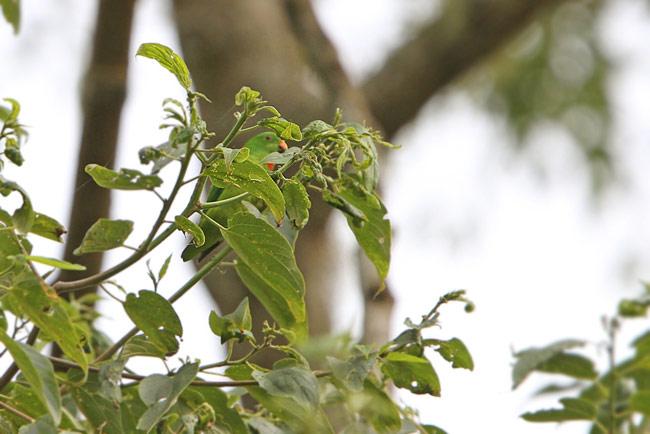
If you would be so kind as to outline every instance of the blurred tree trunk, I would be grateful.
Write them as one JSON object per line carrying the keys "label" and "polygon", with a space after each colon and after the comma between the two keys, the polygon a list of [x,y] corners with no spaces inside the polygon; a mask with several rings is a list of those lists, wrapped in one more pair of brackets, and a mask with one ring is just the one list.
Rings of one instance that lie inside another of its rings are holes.
{"label": "blurred tree trunk", "polygon": [[[99,218],[108,217],[110,209],[110,190],[101,188],[90,180],[84,169],[87,164],[96,163],[109,167],[113,166],[115,157],[122,110],[126,95],[128,56],[135,0],[112,1],[108,0],[101,0],[98,7],[92,51],[83,82],[81,100],[83,124],[78,158],[71,213],[69,219],[64,258],[68,261],[85,265],[87,269],[83,272],[61,272],[60,281],[75,280],[101,271],[102,254],[89,254],[79,257],[72,254],[73,250],[80,245],[86,230]],[[86,293],[95,291],[90,288]]]}

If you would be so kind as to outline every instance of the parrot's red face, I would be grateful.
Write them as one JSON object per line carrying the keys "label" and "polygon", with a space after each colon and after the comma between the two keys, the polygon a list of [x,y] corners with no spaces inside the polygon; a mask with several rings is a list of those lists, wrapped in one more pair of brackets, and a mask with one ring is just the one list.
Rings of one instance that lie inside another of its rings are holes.
{"label": "parrot's red face", "polygon": [[[282,153],[288,149],[288,145],[287,144],[284,140],[280,140],[279,144],[278,145],[278,152]],[[267,168],[271,171],[275,170],[275,168],[276,164],[272,163],[266,163]]]}

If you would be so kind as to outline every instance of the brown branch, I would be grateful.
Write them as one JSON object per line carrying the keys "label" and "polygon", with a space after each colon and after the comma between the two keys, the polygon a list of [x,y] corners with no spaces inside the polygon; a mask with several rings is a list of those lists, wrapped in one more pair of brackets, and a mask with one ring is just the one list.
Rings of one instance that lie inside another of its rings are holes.
{"label": "brown branch", "polygon": [[388,137],[394,136],[397,131],[415,117],[421,108],[433,95],[477,65],[499,49],[529,24],[539,12],[565,0],[453,0],[447,2],[447,7],[440,17],[424,27],[415,38],[396,50],[379,72],[367,80],[363,89],[370,107]]}
{"label": "brown branch", "polygon": [[108,0],[100,0],[91,57],[83,84],[82,100],[83,122],[72,205],[64,256],[66,260],[86,265],[86,272],[62,272],[59,280],[66,281],[96,274],[101,270],[102,254],[90,254],[81,258],[74,256],[72,252],[81,242],[86,231],[98,218],[108,216],[110,207],[110,191],[96,186],[85,173],[84,169],[87,164],[96,163],[112,167],[115,157],[122,109],[126,94],[128,58],[132,22],[135,0],[112,1]]}

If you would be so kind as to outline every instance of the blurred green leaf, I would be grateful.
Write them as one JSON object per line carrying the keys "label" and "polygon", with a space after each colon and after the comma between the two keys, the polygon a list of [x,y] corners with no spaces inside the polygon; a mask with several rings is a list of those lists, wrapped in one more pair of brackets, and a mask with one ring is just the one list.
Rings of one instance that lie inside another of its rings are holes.
{"label": "blurred green leaf", "polygon": [[583,356],[577,354],[561,352],[554,355],[550,358],[539,365],[536,370],[546,373],[553,373],[566,375],[577,379],[590,380],[597,378],[598,374],[595,369],[593,361]]}
{"label": "blurred green leaf", "polygon": [[20,26],[20,0],[0,0],[0,7],[7,22],[12,25],[15,34],[17,34],[19,30]]}
{"label": "blurred green leaf", "polygon": [[66,231],[63,225],[53,218],[41,213],[36,213],[34,221],[30,231],[36,235],[58,242],[62,242],[62,235],[66,233]]}
{"label": "blurred green leaf", "polygon": [[76,255],[81,255],[94,252],[101,252],[122,246],[130,234],[133,228],[133,222],[126,220],[113,220],[101,218],[91,226],[91,227],[86,233],[80,246],[75,249],[73,253]]}
{"label": "blurred green leaf", "polygon": [[162,179],[155,175],[146,175],[136,170],[130,169],[121,169],[118,173],[112,170],[96,164],[89,164],[85,167],[85,171],[92,177],[96,184],[104,188],[110,189],[127,190],[152,190],[162,185]]}
{"label": "blurred green leaf", "polygon": [[563,407],[562,409],[553,409],[541,410],[536,412],[523,414],[521,417],[530,422],[560,422],[578,420],[595,420],[597,416],[597,408],[590,402],[585,400],[572,398],[564,398],[559,400]]}
{"label": "blurred green leaf", "polygon": [[519,386],[529,374],[539,369],[544,363],[563,351],[574,348],[583,346],[585,341],[571,339],[567,339],[554,343],[542,348],[532,348],[518,352],[514,355],[517,360],[513,368],[512,376],[513,380],[513,389]]}
{"label": "blurred green leaf", "polygon": [[154,357],[164,359],[168,350],[167,349],[154,342],[144,335],[135,335],[126,342],[120,354],[120,358],[126,359],[137,356],[150,357]]}
{"label": "blurred green leaf", "polygon": [[253,377],[265,391],[274,396],[287,397],[292,399],[301,405],[307,408],[314,408],[318,406],[319,402],[319,385],[318,380],[310,370],[299,366],[292,366],[273,370],[267,373],[256,371],[253,372]]}
{"label": "blurred green leaf", "polygon": [[39,256],[33,256],[29,255],[24,257],[28,260],[60,269],[65,270],[78,271],[82,271],[87,268],[83,265],[71,263],[67,261],[61,260],[55,258],[51,258]]}

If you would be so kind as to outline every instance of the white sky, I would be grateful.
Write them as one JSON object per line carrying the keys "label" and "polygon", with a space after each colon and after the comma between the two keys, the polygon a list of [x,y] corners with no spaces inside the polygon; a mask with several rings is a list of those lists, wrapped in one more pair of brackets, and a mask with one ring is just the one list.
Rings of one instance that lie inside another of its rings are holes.
{"label": "white sky", "polygon": [[[635,295],[640,290],[636,279],[650,279],[648,247],[650,239],[650,180],[646,174],[650,159],[650,22],[643,0],[624,0],[609,10],[601,32],[607,47],[620,63],[611,85],[616,123],[616,143],[624,178],[605,199],[601,209],[595,214],[580,159],[561,132],[551,131],[537,138],[527,158],[514,158],[507,149],[502,124],[477,108],[461,92],[449,92],[429,104],[415,123],[396,139],[404,147],[395,153],[389,172],[386,201],[396,233],[390,281],[398,300],[393,322],[397,333],[405,316],[416,318],[445,291],[464,287],[477,305],[476,313],[467,316],[457,307],[445,312],[442,330],[434,332],[462,338],[475,356],[475,372],[447,370],[443,361],[434,360],[443,383],[443,399],[403,395],[404,402],[419,407],[423,421],[435,422],[453,434],[487,432],[533,433],[585,433],[584,425],[532,425],[519,420],[517,414],[553,403],[528,400],[538,381],[514,393],[510,391],[511,348],[539,346],[567,336],[601,341],[600,315],[611,313],[618,297]],[[24,0],[23,31],[15,38],[5,24],[0,25],[0,96],[17,98],[23,105],[23,121],[30,126],[31,139],[25,151],[26,165],[19,172],[8,167],[4,175],[17,181],[29,190],[36,207],[66,222],[79,134],[78,88],[83,56],[87,53],[94,10],[87,1],[61,0],[54,9],[36,0]],[[355,81],[379,65],[389,49],[398,46],[406,27],[436,11],[424,0],[318,0],[318,11]],[[138,167],[137,149],[163,141],[165,135],[157,130],[162,99],[169,96],[183,97],[173,78],[148,60],[135,59],[130,69],[130,93],[125,110],[117,166]],[[132,49],[143,42],[157,41],[179,49],[163,1],[140,0]],[[114,216],[136,220],[135,240],[141,237],[159,203],[147,193],[117,193]],[[211,301],[199,291],[178,303],[186,330],[206,326]],[[182,353],[212,361],[217,344],[207,345],[205,334],[187,332]],[[191,269],[175,260],[161,290],[168,294],[191,274]],[[130,327],[118,309],[110,309],[101,324],[115,338]],[[118,279],[134,291],[147,287],[143,264]],[[161,263],[168,251],[181,249],[181,236],[169,240],[152,261],[155,266]],[[40,240],[36,245],[38,254],[59,256],[61,247]],[[547,174],[544,180],[530,166],[531,159],[542,162]],[[339,325],[341,329],[359,327],[358,311],[342,317],[358,316],[353,322]],[[115,262],[123,252],[109,254],[108,261]]]}

